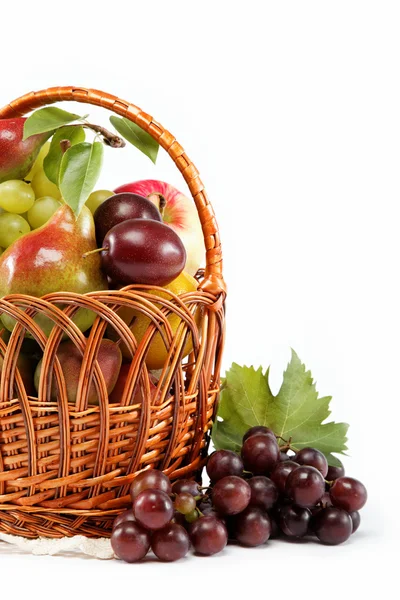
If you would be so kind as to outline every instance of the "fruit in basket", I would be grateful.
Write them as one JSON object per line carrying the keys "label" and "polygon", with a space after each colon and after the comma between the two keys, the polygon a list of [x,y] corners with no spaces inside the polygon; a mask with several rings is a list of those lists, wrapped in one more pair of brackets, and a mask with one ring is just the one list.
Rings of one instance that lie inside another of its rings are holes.
{"label": "fruit in basket", "polygon": [[0,207],[5,210],[12,213],[21,214],[26,213],[33,205],[35,201],[35,195],[31,186],[26,182],[18,180],[9,180],[0,184]]}
{"label": "fruit in basket", "polygon": [[49,152],[51,144],[50,142],[46,142],[41,148],[37,157],[31,169],[25,178],[27,181],[31,182],[36,173],[43,169],[44,160]]}
{"label": "fruit in basket", "polygon": [[128,193],[122,193],[114,195],[101,204],[95,212],[94,217],[96,232],[96,238],[99,246],[102,246],[105,237],[109,230],[118,224],[131,219],[148,219],[162,222],[162,217],[155,205],[149,200],[136,194]]}
{"label": "fruit in basket", "polygon": [[0,182],[13,179],[22,179],[28,174],[38,155],[41,148],[48,138],[48,134],[35,135],[23,141],[24,126],[26,118],[15,118],[10,119],[0,120],[0,154],[1,158],[0,167]]}
{"label": "fruit in basket", "polygon": [[126,184],[119,187],[115,190],[115,193],[131,192],[147,198],[153,202],[162,214],[163,222],[176,232],[181,239],[185,247],[187,256],[185,268],[185,271],[194,276],[204,260],[205,251],[203,234],[198,214],[194,202],[170,184],[161,181],[153,180],[143,180],[135,182]]}
{"label": "fruit in basket", "polygon": [[6,329],[2,328],[4,329],[0,329],[0,340],[1,340],[7,343],[10,337],[10,332]]}
{"label": "fruit in basket", "polygon": [[166,285],[176,278],[183,270],[186,259],[185,249],[179,237],[172,229],[157,221],[146,219],[131,219],[115,225],[106,235],[102,243],[103,249],[101,253],[102,267],[106,275],[115,281],[127,284],[137,283],[160,286]]}
{"label": "fruit in basket", "polygon": [[[75,403],[78,389],[83,356],[80,351],[71,340],[60,343],[57,353],[65,380],[66,384],[69,403]],[[117,381],[122,361],[122,356],[119,347],[112,340],[102,339],[97,356],[98,363],[106,384],[108,394],[111,394]],[[99,400],[97,390],[93,381],[90,386],[88,401],[89,404],[98,404]],[[42,369],[42,359],[37,366],[34,379],[36,391],[39,389],[40,377]],[[51,394],[51,400],[56,402],[57,396],[57,386],[53,375]]]}
{"label": "fruit in basket", "polygon": [[[29,233],[14,242],[12,246],[0,257],[0,296],[19,293],[38,297],[61,290],[65,292],[85,293],[106,288],[106,281],[100,267],[100,258],[97,252],[84,257],[85,253],[96,250],[93,219],[89,210],[85,206],[77,219],[68,205],[63,205],[44,226]],[[91,326],[95,317],[94,312],[80,308],[73,319],[83,332]],[[35,319],[42,327],[47,336],[54,325],[45,315],[38,315]],[[2,314],[3,324],[11,331],[14,326],[14,320]],[[6,214],[2,214],[0,219],[10,217]]]}
{"label": "fruit in basket", "polygon": [[86,205],[92,213],[94,215],[98,207],[104,203],[107,199],[114,195],[114,192],[107,190],[97,190],[92,192],[86,202]]}
{"label": "fruit in basket", "polygon": [[32,207],[27,214],[27,219],[32,229],[37,229],[49,221],[50,219],[55,213],[62,205],[61,202],[51,197],[46,196],[36,200]]}
{"label": "fruit in basket", "polygon": [[[178,296],[188,293],[192,293],[196,291],[198,286],[197,280],[185,272],[182,272],[179,276],[170,283],[164,287],[166,292],[159,290],[148,290],[151,295],[171,301],[171,296],[168,291]],[[168,350],[163,342],[162,332],[165,336],[165,325],[156,333],[150,342],[146,357],[146,364],[149,369],[154,370],[161,369],[165,364],[168,354]],[[121,317],[129,326],[138,343],[142,340],[151,322],[150,318],[139,311],[123,307],[117,312]],[[182,318],[174,312],[168,316],[168,321],[174,336],[182,322]],[[193,349],[193,339],[191,334],[189,334],[182,353],[182,358],[186,357]],[[122,343],[121,348],[123,356],[128,359],[131,357],[130,353],[126,345]],[[199,325],[201,318],[202,312],[201,308],[197,308],[195,315],[195,322]],[[156,299],[154,301],[158,309],[162,309],[162,304],[157,304]],[[108,331],[109,337],[113,338],[113,333]]]}
{"label": "fruit in basket", "polygon": [[39,170],[34,176],[31,182],[31,186],[34,191],[36,198],[43,198],[41,197],[49,196],[57,200],[61,200],[61,193],[59,189],[55,184],[50,181],[43,170]]}
{"label": "fruit in basket", "polygon": [[[121,366],[118,377],[117,381],[112,392],[109,397],[109,401],[112,403],[117,403],[121,402],[121,401],[131,366],[130,363],[126,363]],[[143,400],[143,389],[141,385],[140,379],[135,386],[134,395],[133,404],[140,404]],[[150,397],[153,398],[157,389],[150,377],[149,386],[150,384]]]}
{"label": "fruit in basket", "polygon": [[[35,396],[34,377],[34,368],[36,364],[30,357],[20,352],[17,359],[17,367],[25,388],[26,394],[29,396]],[[0,354],[0,377],[2,371],[4,360]]]}
{"label": "fruit in basket", "polygon": [[29,233],[31,229],[29,224],[23,216],[16,214],[4,212],[5,213],[0,214],[0,246],[6,249],[17,240]]}

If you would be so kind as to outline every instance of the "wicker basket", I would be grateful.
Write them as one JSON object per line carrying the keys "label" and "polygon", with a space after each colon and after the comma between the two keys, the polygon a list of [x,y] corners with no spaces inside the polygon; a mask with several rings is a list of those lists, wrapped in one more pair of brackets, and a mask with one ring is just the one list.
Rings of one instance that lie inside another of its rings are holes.
{"label": "wicker basket", "polygon": [[[41,536],[56,538],[81,534],[91,537],[109,536],[114,516],[129,505],[129,486],[136,474],[144,469],[161,468],[173,479],[198,475],[202,467],[219,392],[219,376],[224,336],[224,311],[225,287],[222,275],[222,258],[218,228],[212,208],[196,169],[174,137],[150,116],[132,104],[100,91],[69,87],[63,87],[27,94],[0,110],[0,119],[21,116],[36,108],[59,101],[75,101],[101,106],[131,120],[149,133],[168,153],[182,174],[193,196],[203,228],[206,251],[206,270],[197,275],[199,286],[196,292],[155,301],[149,286],[129,286],[122,290],[97,292],[84,295],[61,292],[38,298],[21,295],[11,295],[0,299],[0,312],[13,317],[17,323],[7,343],[0,339],[0,356],[3,360],[0,388],[0,531],[29,538]],[[96,359],[99,345],[110,326],[130,350],[131,364],[127,382],[120,404],[109,404],[105,382]],[[28,396],[16,364],[27,331],[32,335],[44,353],[41,380],[37,397]],[[65,381],[56,353],[60,340],[67,335],[83,355],[76,404],[68,404]],[[159,330],[169,352],[158,384],[156,394],[150,394],[150,382],[145,360],[149,343]],[[152,321],[139,345],[129,328],[115,312],[120,306],[129,306],[149,317]],[[97,312],[96,320],[86,338],[70,319],[81,306]],[[56,324],[47,338],[33,318],[42,312]],[[88,391],[93,381],[99,397],[99,406],[88,405]],[[169,325],[168,317],[173,313],[179,315],[181,323],[175,334]],[[193,352],[183,361],[182,355],[188,336],[192,336]],[[57,402],[52,402],[50,393],[52,378],[58,387]],[[134,404],[137,389],[141,389],[141,402]]]}

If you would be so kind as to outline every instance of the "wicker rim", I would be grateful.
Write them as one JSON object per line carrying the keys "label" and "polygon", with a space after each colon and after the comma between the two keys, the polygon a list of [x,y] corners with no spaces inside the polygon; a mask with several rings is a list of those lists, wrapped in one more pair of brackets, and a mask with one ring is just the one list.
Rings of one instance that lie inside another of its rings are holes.
{"label": "wicker rim", "polygon": [[150,134],[167,152],[185,179],[196,205],[203,232],[206,251],[206,267],[204,279],[199,288],[215,295],[225,296],[226,288],[222,273],[222,252],[219,231],[214,212],[203,183],[195,166],[173,135],[152,117],[133,104],[120,99],[116,96],[97,90],[79,87],[66,86],[68,87],[55,87],[35,92],[31,92],[11,102],[0,110],[0,119],[22,116],[36,108],[62,101],[72,101],[100,106],[132,121]]}

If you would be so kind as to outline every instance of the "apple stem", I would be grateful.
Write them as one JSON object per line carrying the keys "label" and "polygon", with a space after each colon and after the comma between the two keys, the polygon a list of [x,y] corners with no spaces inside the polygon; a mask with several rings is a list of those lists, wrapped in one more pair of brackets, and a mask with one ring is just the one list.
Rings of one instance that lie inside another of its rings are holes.
{"label": "apple stem", "polygon": [[158,208],[161,215],[162,217],[166,205],[167,203],[165,198],[161,193],[153,192],[146,197],[151,201],[154,201],[150,199],[154,196],[158,199]]}
{"label": "apple stem", "polygon": [[97,248],[93,250],[87,252],[82,255],[83,258],[87,258],[87,257],[96,253],[104,251],[108,251],[109,249],[109,247],[103,247],[101,248]]}

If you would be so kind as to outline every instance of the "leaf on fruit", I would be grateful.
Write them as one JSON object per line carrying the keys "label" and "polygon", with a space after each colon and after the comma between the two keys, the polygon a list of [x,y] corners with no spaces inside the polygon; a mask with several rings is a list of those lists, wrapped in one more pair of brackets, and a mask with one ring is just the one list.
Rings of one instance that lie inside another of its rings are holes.
{"label": "leaf on fruit", "polygon": [[[269,384],[269,369],[264,373],[260,367],[257,371],[252,367],[242,367],[234,363],[226,374],[223,384],[217,418],[213,430],[213,442],[217,449],[223,448],[239,451],[244,433],[252,426],[261,425],[270,427],[276,434],[285,440],[291,439],[291,446],[296,450],[310,446],[318,449],[324,453],[330,465],[338,465],[338,460],[332,453],[345,454],[346,448],[348,424],[343,423],[325,422],[330,414],[329,405],[332,397],[319,398],[311,375],[293,350],[291,360],[283,376],[283,383],[277,395],[272,394]],[[278,440],[283,445],[283,440]]]}
{"label": "leaf on fruit", "polygon": [[85,118],[56,107],[47,107],[38,110],[28,117],[24,126],[24,140],[33,135],[55,131],[57,129],[76,121],[82,120]]}
{"label": "leaf on fruit", "polygon": [[112,124],[118,132],[121,135],[144,154],[155,164],[157,159],[159,148],[159,144],[144,130],[134,123],[127,119],[114,116],[110,116],[110,120]]}
{"label": "leaf on fruit", "polygon": [[71,207],[77,217],[96,184],[100,174],[103,160],[103,144],[99,142],[90,143],[84,142],[75,145],[68,149],[62,157],[59,178],[59,184],[62,195],[67,204]]}
{"label": "leaf on fruit", "polygon": [[48,179],[57,186],[59,185],[59,175],[62,158],[64,153],[60,145],[63,140],[68,140],[72,146],[85,141],[85,132],[83,127],[71,126],[66,126],[58,129],[55,133],[52,139],[50,148],[48,153],[44,160],[43,167]]}

